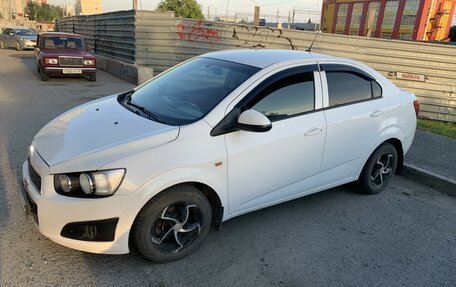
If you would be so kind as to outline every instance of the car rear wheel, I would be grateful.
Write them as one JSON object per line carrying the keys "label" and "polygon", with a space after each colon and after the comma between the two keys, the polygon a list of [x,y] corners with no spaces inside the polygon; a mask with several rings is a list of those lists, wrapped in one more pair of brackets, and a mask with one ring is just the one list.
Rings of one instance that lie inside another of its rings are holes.
{"label": "car rear wheel", "polygon": [[23,49],[23,48],[17,40],[16,45],[17,52],[18,51],[22,51]]}
{"label": "car rear wheel", "polygon": [[160,263],[167,262],[179,259],[187,255],[195,249],[204,239],[210,230],[212,214],[211,207],[205,196],[198,190],[192,186],[182,185],[178,185],[164,191],[155,197],[145,205],[138,215],[132,229],[132,239],[141,254],[151,261]]}
{"label": "car rear wheel", "polygon": [[44,81],[49,81],[49,77],[50,78],[48,74],[44,71],[45,70],[41,68],[40,71],[41,80]]}
{"label": "car rear wheel", "polygon": [[398,155],[396,150],[394,146],[388,143],[384,143],[373,152],[366,163],[360,176],[359,181],[363,192],[369,194],[375,194],[380,192],[387,186],[394,174],[397,166],[398,159]]}

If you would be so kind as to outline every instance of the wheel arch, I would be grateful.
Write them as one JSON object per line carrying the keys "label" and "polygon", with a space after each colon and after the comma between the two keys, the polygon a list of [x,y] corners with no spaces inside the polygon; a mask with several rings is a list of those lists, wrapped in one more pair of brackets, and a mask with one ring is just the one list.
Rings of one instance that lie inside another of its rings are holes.
{"label": "wheel arch", "polygon": [[398,156],[398,160],[396,169],[395,173],[396,175],[400,175],[403,169],[404,157],[403,145],[401,140],[395,137],[391,137],[384,140],[377,144],[370,154],[368,154],[364,161],[364,163],[360,171],[359,170],[358,178],[360,177],[366,166],[372,154],[381,146],[385,143],[388,143],[392,145],[396,149]]}
{"label": "wheel arch", "polygon": [[[146,205],[160,194],[165,191],[180,185],[188,185],[193,187],[200,191],[207,199],[211,207],[212,211],[212,220],[211,224],[216,230],[220,229],[223,219],[224,209],[222,202],[217,192],[210,186],[204,183],[197,181],[186,181],[170,185],[167,187],[156,193],[143,204],[141,208],[136,214],[132,224],[132,226],[134,225],[138,216],[143,209]],[[128,239],[131,251],[132,241],[132,237],[131,229],[130,227]]]}
{"label": "wheel arch", "polygon": [[402,173],[404,161],[404,156],[403,145],[401,141],[399,139],[395,138],[391,138],[381,143],[389,143],[394,146],[397,152],[398,156],[397,166],[396,169],[395,173],[396,175],[400,175]]}

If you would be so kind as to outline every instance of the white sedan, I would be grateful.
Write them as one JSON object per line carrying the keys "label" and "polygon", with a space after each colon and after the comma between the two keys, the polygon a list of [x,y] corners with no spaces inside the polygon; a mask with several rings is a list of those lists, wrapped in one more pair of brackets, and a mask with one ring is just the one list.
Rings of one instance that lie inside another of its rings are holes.
{"label": "white sedan", "polygon": [[133,242],[145,257],[156,262],[165,262],[178,259],[190,253],[203,241],[211,227],[219,228],[222,222],[239,215],[357,180],[363,192],[370,194],[381,192],[402,166],[404,156],[413,141],[419,105],[414,95],[399,89],[378,72],[356,61],[307,52],[272,50],[231,50],[205,54],[182,63],[134,90],[96,100],[70,110],[47,124],[34,138],[26,161],[23,166],[23,188],[21,192],[26,210],[30,211],[41,233],[58,243],[71,248],[95,253],[120,254],[129,252],[129,242]]}

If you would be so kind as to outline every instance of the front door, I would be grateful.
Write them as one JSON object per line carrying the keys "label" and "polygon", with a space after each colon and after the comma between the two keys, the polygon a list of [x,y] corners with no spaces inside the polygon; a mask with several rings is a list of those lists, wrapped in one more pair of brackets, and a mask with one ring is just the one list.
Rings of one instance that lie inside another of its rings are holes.
{"label": "front door", "polygon": [[267,79],[244,98],[250,99],[243,102],[241,109],[254,109],[266,115],[272,121],[272,128],[269,132],[259,133],[244,131],[237,131],[225,135],[228,157],[228,175],[229,209],[232,215],[243,213],[292,198],[316,187],[317,183],[317,175],[320,169],[323,152],[326,131],[324,115],[320,108],[321,102],[320,73],[314,70],[315,65],[309,65],[284,70]]}

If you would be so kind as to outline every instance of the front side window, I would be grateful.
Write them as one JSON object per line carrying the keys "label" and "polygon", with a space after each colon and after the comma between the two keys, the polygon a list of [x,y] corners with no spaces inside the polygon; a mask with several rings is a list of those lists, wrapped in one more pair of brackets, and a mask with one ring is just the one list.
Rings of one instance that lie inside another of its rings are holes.
{"label": "front side window", "polygon": [[274,82],[262,91],[257,98],[254,105],[251,104],[252,108],[262,113],[272,121],[275,121],[308,112],[314,110],[315,106],[315,93],[313,72],[306,72],[293,75]]}
{"label": "front side window", "polygon": [[[219,103],[236,88],[253,75],[260,70],[259,68],[222,60],[201,57],[190,61],[169,71],[161,75],[142,87],[136,90],[130,97],[131,105],[139,106],[147,110],[148,114],[152,114],[162,122],[171,125],[180,125],[192,123],[200,119],[206,115]],[[129,105],[128,100],[124,104]]]}
{"label": "front side window", "polygon": [[326,75],[327,79],[329,96],[329,107],[332,107],[360,101],[367,100],[374,98],[381,97],[382,91],[380,85],[375,81],[355,72],[333,71],[326,71]]}

